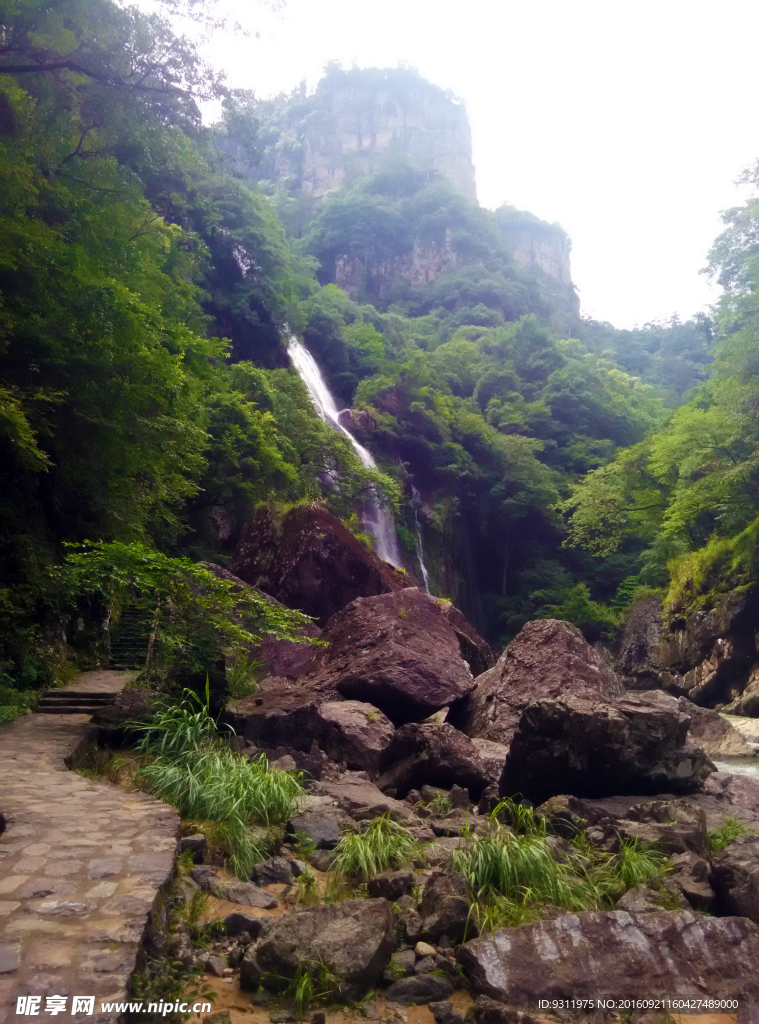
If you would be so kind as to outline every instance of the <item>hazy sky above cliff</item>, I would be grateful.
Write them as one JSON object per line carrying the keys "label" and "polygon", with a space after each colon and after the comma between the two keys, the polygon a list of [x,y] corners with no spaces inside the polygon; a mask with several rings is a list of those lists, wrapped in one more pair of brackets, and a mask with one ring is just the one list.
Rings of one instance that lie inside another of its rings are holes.
{"label": "hazy sky above cliff", "polygon": [[759,124],[755,112],[756,39],[759,32],[759,6],[746,0],[615,0],[467,0],[287,0],[277,12],[238,0],[221,0],[221,6],[259,33],[258,39],[232,34],[216,37],[206,50],[213,63],[226,69],[230,86],[253,88],[261,97],[293,89],[303,78],[312,89],[329,59],[348,65],[392,67],[403,61],[465,101],[471,122],[480,203],[493,209],[505,201],[563,225],[573,239],[573,271],[584,313],[624,327],[677,313],[684,319],[710,302],[716,294],[699,270],[720,227],[719,211],[740,201],[743,194],[732,182],[759,154]]}

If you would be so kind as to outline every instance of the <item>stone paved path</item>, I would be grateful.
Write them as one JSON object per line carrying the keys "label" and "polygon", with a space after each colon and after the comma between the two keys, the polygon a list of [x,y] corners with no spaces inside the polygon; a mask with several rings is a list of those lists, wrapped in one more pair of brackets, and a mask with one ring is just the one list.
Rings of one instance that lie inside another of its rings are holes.
{"label": "stone paved path", "polygon": [[[15,1013],[18,995],[41,995],[40,1020],[115,1021],[118,1015],[100,1013],[100,1001],[123,1000],[144,930],[160,889],[171,877],[178,843],[179,819],[173,809],[143,793],[128,793],[107,782],[90,780],[67,770],[64,760],[92,729],[86,715],[29,715],[8,726],[0,726],[0,810],[7,819],[6,831],[0,835],[0,1024],[25,1019]],[[98,684],[117,692],[129,674],[100,672],[80,676],[79,688],[92,690]],[[73,995],[96,996],[95,1015],[71,1016]],[[47,995],[68,996],[65,1013],[45,1014]]]}

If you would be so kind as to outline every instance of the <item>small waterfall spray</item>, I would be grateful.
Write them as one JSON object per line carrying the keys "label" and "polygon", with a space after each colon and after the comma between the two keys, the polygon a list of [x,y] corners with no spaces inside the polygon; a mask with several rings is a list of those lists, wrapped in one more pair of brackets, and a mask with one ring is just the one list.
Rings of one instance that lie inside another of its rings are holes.
{"label": "small waterfall spray", "polygon": [[412,484],[412,493],[414,501],[414,519],[416,538],[416,552],[423,580],[424,590],[430,594],[430,577],[424,561],[424,554],[421,527],[419,515],[419,507],[421,503],[421,497],[417,488]]}
{"label": "small waterfall spray", "polygon": [[[316,362],[311,354],[294,336],[288,341],[288,354],[293,365],[305,383],[319,415],[347,437],[365,469],[376,469],[376,463],[370,452],[359,443],[339,421],[339,411]],[[402,564],[393,518],[375,497],[368,502],[362,517],[362,524],[375,539],[379,557],[398,568]]]}

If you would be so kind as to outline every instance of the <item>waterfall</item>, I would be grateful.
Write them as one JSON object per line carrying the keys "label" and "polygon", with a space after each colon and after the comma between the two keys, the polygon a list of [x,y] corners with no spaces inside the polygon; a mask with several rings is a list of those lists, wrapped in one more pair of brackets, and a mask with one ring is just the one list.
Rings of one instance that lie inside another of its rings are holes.
{"label": "waterfall", "polygon": [[416,487],[412,484],[412,493],[414,501],[414,519],[416,538],[417,539],[416,550],[417,557],[422,575],[424,588],[427,593],[430,593],[430,577],[424,561],[424,555],[420,520],[419,517],[419,507],[421,500],[420,494]]}
{"label": "waterfall", "polygon": [[[294,367],[306,385],[312,400],[321,418],[347,437],[365,469],[376,469],[376,463],[370,452],[360,444],[339,421],[339,411],[316,362],[311,354],[294,336],[288,341],[288,354]],[[361,517],[362,525],[375,539],[378,556],[396,567],[402,566],[393,518],[375,497],[367,503]]]}

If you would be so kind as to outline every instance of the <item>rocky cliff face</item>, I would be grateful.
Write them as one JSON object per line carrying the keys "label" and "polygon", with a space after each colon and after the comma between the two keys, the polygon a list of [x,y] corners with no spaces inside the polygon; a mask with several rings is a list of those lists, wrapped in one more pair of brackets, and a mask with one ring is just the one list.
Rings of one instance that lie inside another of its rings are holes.
{"label": "rocky cliff face", "polygon": [[470,201],[476,202],[475,174],[472,159],[471,131],[465,108],[441,89],[430,84],[413,72],[356,71],[327,74],[310,100],[310,111],[304,119],[302,107],[297,107],[283,120],[282,137],[298,138],[298,147],[281,146],[275,156],[274,171],[279,179],[296,179],[300,193],[317,198],[358,178],[376,172],[389,154],[395,153],[409,158],[414,165],[436,172],[448,180]]}

